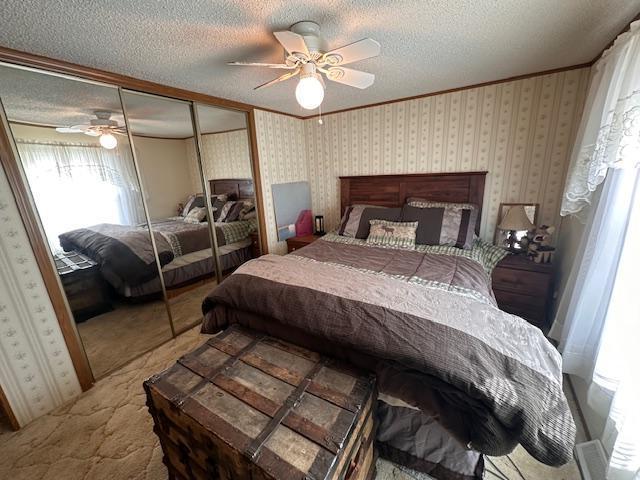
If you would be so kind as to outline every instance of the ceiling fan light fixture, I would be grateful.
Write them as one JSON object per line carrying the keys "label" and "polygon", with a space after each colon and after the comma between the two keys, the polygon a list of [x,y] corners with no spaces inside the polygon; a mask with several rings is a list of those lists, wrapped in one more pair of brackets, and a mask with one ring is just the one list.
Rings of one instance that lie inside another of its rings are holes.
{"label": "ceiling fan light fixture", "polygon": [[312,110],[318,108],[321,104],[324,98],[324,88],[319,74],[315,72],[315,66],[312,64],[306,64],[302,70],[301,77],[295,91],[296,99],[300,106],[305,109]]}
{"label": "ceiling fan light fixture", "polygon": [[110,150],[116,148],[117,144],[117,140],[115,136],[110,133],[107,133],[100,135],[99,142],[102,147]]}
{"label": "ceiling fan light fixture", "polygon": [[302,108],[309,110],[317,109],[324,99],[325,87],[322,72],[330,81],[361,89],[369,88],[374,82],[376,75],[343,66],[359,61],[378,56],[381,50],[380,44],[375,40],[367,38],[327,51],[325,39],[320,35],[320,25],[311,21],[301,21],[291,26],[289,30],[272,32],[284,50],[284,63],[228,62],[229,65],[262,67],[267,68],[289,70],[278,77],[255,87],[254,90],[259,90],[290,79],[299,75],[300,79],[295,90],[296,100]]}

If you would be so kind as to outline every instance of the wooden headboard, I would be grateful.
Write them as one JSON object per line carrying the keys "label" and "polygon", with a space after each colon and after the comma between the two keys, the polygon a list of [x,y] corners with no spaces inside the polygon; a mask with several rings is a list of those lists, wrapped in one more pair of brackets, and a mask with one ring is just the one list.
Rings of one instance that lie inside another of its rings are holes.
{"label": "wooden headboard", "polygon": [[230,196],[235,196],[236,199],[253,199],[255,194],[254,189],[254,185],[252,179],[214,179],[209,181],[210,183],[210,191],[212,195],[226,194]]}
{"label": "wooden headboard", "polygon": [[487,172],[443,173],[391,175],[354,176],[340,176],[341,200],[341,214],[343,214],[347,206],[360,203],[392,207],[402,206],[408,197],[419,197],[434,201],[464,203],[473,203],[479,206],[479,213],[475,227],[475,232],[479,235],[484,191],[485,179]]}

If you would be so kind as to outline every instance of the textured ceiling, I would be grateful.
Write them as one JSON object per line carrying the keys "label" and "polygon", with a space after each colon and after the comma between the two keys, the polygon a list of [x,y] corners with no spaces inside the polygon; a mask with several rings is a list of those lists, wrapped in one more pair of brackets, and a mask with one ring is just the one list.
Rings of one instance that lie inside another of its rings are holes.
{"label": "textured ceiling", "polygon": [[383,47],[380,57],[359,62],[351,66],[376,74],[376,84],[363,91],[328,82],[323,111],[330,111],[588,62],[640,11],[640,0],[415,0],[411,1],[339,0],[229,0],[225,1],[125,0],[107,2],[99,0],[3,0],[0,21],[0,45],[148,80],[296,114],[310,114],[296,105],[293,80],[256,92],[252,88],[276,76],[273,71],[227,66],[226,61],[280,61],[283,53],[270,31],[287,29],[292,23],[308,19],[319,23],[330,47],[336,47],[367,37],[378,40]]}
{"label": "textured ceiling", "polygon": [[[112,119],[124,125],[121,105],[117,89],[100,85],[13,67],[0,65],[0,96],[9,121],[50,126],[68,126],[87,123],[94,118],[93,111],[98,110],[107,110],[112,112]],[[189,105],[184,102],[148,95],[125,91],[123,97],[131,128],[133,134],[171,138],[185,138],[193,135]],[[199,122],[202,133],[210,133],[246,127],[246,113],[200,105],[198,109]]]}
{"label": "textured ceiling", "polygon": [[[134,135],[149,135],[167,138],[184,138],[194,136],[190,110],[187,103],[155,96],[125,91],[123,97],[131,129]],[[246,128],[246,113],[214,107],[199,105],[197,111],[200,128],[202,133],[209,133]]]}

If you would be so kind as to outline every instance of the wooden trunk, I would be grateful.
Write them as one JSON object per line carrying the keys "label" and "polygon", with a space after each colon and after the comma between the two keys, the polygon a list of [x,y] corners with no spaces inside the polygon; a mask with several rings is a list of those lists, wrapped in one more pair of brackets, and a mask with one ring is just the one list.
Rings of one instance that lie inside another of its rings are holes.
{"label": "wooden trunk", "polygon": [[154,431],[159,436],[170,478],[184,479],[249,479],[262,480],[299,479],[364,480],[375,476],[375,420],[373,414],[376,397],[375,378],[312,352],[261,334],[234,326],[183,357],[172,367],[144,382],[149,410],[154,420]]}

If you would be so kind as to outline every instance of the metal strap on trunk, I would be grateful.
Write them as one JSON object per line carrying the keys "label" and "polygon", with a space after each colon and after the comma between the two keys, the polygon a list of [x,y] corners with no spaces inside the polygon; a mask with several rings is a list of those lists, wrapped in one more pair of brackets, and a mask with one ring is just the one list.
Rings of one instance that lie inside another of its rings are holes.
{"label": "metal strap on trunk", "polygon": [[208,383],[212,383],[216,376],[223,371],[227,371],[239,362],[241,357],[247,352],[254,348],[264,337],[263,335],[259,335],[239,351],[236,355],[230,356],[219,367],[214,370],[206,377],[192,368],[181,358],[177,361],[180,365],[198,376],[202,376],[202,380],[184,394],[178,395],[170,400],[171,402],[178,407],[183,405],[187,398],[197,392]]}
{"label": "metal strap on trunk", "polygon": [[297,406],[306,390],[320,370],[326,365],[326,359],[321,359],[306,376],[304,379],[287,398],[259,435],[253,440],[245,450],[245,454],[253,461],[255,460],[263,446],[274,432],[288,413]]}

